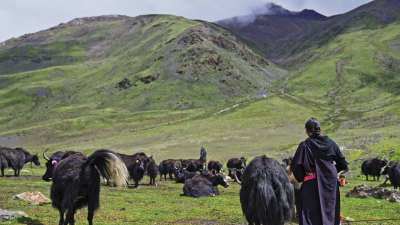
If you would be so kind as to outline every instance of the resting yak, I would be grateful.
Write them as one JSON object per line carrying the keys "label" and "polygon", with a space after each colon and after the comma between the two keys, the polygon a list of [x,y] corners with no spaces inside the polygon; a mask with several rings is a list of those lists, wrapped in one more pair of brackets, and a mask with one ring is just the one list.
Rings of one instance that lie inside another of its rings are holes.
{"label": "resting yak", "polygon": [[226,179],[225,175],[221,174],[216,174],[218,175],[208,175],[208,177],[207,178],[201,175],[197,175],[194,177],[185,181],[185,183],[183,187],[184,196],[191,197],[213,197],[220,194],[216,186],[219,185],[223,185],[225,188],[229,186],[229,184]]}
{"label": "resting yak", "polygon": [[264,155],[254,158],[245,169],[242,178],[240,194],[240,199],[243,212],[249,224],[282,225],[291,218],[294,213],[294,190],[286,173],[278,161],[275,160]]}
{"label": "resting yak", "polygon": [[[102,149],[96,151],[88,157],[80,153],[64,154],[63,158],[59,161],[53,160],[44,154],[44,158],[49,161],[46,164],[47,170],[42,180],[49,181],[52,179],[51,193],[52,205],[59,210],[60,218],[59,224],[74,224],[74,215],[77,209],[88,206],[88,214],[87,219],[90,225],[94,224],[92,222],[94,212],[99,206],[100,178],[100,174],[107,179],[112,179],[117,186],[122,186],[127,184],[129,174],[125,165],[115,153],[109,150]],[[68,213],[64,222],[64,213]],[[48,170],[52,170],[50,173]]]}
{"label": "resting yak", "polygon": [[0,160],[1,176],[4,177],[4,169],[10,167],[14,170],[14,176],[20,177],[20,171],[26,163],[31,162],[38,166],[40,165],[39,159],[38,158],[37,153],[31,155],[29,152],[22,148],[17,148],[13,149],[5,147],[0,147]]}

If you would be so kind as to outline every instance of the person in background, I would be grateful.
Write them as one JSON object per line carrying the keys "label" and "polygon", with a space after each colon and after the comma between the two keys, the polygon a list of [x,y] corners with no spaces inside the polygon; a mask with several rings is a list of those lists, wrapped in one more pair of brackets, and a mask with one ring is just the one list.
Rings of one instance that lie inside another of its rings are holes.
{"label": "person in background", "polygon": [[291,168],[295,177],[298,182],[303,182],[300,191],[297,209],[298,209],[299,225],[340,225],[340,200],[339,185],[337,176],[339,171],[347,171],[348,165],[337,144],[327,136],[321,136],[321,125],[317,119],[311,117],[305,125],[306,132],[309,137],[304,141],[300,143],[291,163]]}

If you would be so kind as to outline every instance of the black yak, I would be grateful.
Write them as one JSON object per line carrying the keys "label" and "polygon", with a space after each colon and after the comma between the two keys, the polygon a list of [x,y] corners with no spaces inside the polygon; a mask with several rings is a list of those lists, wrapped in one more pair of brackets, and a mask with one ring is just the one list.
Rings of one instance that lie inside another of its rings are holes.
{"label": "black yak", "polygon": [[373,159],[364,161],[362,164],[361,169],[362,173],[365,174],[367,182],[368,180],[368,175],[372,175],[373,177],[374,182],[375,180],[375,176],[377,176],[377,180],[379,181],[379,179],[381,171],[382,168],[387,165],[387,160],[381,160],[377,158],[375,158]]}
{"label": "black yak", "polygon": [[144,174],[147,169],[147,164],[148,158],[145,153],[141,152],[131,155],[127,155],[119,153],[116,153],[119,158],[123,161],[129,172],[130,178],[132,178],[135,183],[135,187],[138,187],[138,182],[143,178]]}
{"label": "black yak", "polygon": [[43,180],[48,181],[52,179],[54,168],[58,163],[61,159],[62,159],[79,152],[71,151],[64,152],[58,151],[54,153],[49,157],[45,154],[47,150],[43,152],[43,156],[46,161],[47,161],[45,165],[46,167],[46,171],[44,175],[42,177]]}
{"label": "black yak", "polygon": [[389,179],[391,183],[394,187],[394,189],[400,188],[400,162],[392,161],[386,166],[385,166],[381,174],[384,175],[388,175]]}
{"label": "black yak", "polygon": [[147,169],[148,158],[147,157],[144,153],[138,153],[140,154],[135,154],[136,156],[136,160],[134,166],[132,170],[132,177],[135,183],[135,184],[136,189],[139,185],[139,182],[143,177]]}
{"label": "black yak", "polygon": [[235,169],[233,168],[239,169],[237,170],[244,169],[246,166],[246,159],[243,157],[239,158],[241,159],[237,158],[232,158],[228,160],[227,164],[227,168],[230,168]]}
{"label": "black yak", "polygon": [[156,163],[152,156],[151,156],[148,158],[147,173],[150,178],[150,185],[155,185],[155,180],[158,174],[158,168]]}
{"label": "black yak", "polygon": [[4,169],[10,167],[14,170],[14,176],[20,177],[20,171],[26,163],[31,162],[38,166],[40,165],[39,159],[38,158],[37,153],[33,154],[33,155],[29,153],[29,152],[22,148],[17,148],[13,149],[5,147],[0,147],[0,160],[1,176],[4,177]]}
{"label": "black yak", "polygon": [[164,160],[159,164],[160,180],[161,182],[163,174],[164,176],[164,180],[166,180],[166,175],[169,174],[169,179],[172,180],[172,174],[174,174],[176,178],[177,174],[177,173],[176,169],[182,166],[181,160],[167,159],[168,160]]}
{"label": "black yak", "polygon": [[207,168],[209,170],[214,170],[218,173],[220,173],[222,170],[222,164],[217,161],[210,160],[212,161],[209,161]]}
{"label": "black yak", "polygon": [[[74,215],[77,209],[88,206],[88,214],[87,219],[90,225],[94,224],[92,222],[94,212],[99,206],[100,180],[100,174],[107,179],[112,179],[117,186],[122,186],[127,184],[129,174],[125,165],[115,153],[109,150],[102,149],[96,151],[88,157],[80,153],[71,154],[67,156],[65,154],[60,161],[51,160],[52,168],[46,168],[53,170],[52,177],[53,182],[51,188],[51,193],[52,205],[59,210],[60,218],[59,224],[74,224]],[[66,217],[64,222],[64,214],[66,213]],[[48,182],[50,179],[46,179]]]}
{"label": "black yak", "polygon": [[192,172],[185,170],[187,169],[182,167],[182,166],[178,168],[176,168],[175,181],[178,183],[185,183],[185,181],[192,178],[198,174],[196,172]]}
{"label": "black yak", "polygon": [[233,168],[235,169],[229,168],[228,169],[228,176],[233,179],[238,183],[241,184],[241,181],[244,169],[239,169]]}
{"label": "black yak", "polygon": [[294,213],[294,189],[281,165],[275,160],[264,155],[254,158],[245,169],[242,178],[240,194],[240,199],[243,213],[245,216],[249,224],[282,225],[291,218]]}
{"label": "black yak", "polygon": [[202,147],[200,150],[200,158],[198,159],[181,159],[182,165],[184,167],[189,171],[192,172],[200,171],[206,168],[206,150]]}
{"label": "black yak", "polygon": [[217,185],[221,185],[225,187],[225,188],[229,186],[229,184],[226,179],[225,175],[221,174],[216,174],[218,175],[209,176],[207,180],[207,178],[200,175],[196,176],[191,179],[186,180],[186,181],[183,187],[184,196],[191,197],[213,197],[220,194],[217,188]]}

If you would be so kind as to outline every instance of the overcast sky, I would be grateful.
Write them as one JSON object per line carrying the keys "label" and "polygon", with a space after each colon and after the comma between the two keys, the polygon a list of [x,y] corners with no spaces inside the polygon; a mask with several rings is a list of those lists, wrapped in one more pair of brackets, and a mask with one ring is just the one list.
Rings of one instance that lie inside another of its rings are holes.
{"label": "overcast sky", "polygon": [[214,21],[230,17],[249,14],[258,8],[263,7],[266,3],[271,2],[281,5],[285,8],[294,11],[299,11],[306,8],[315,10],[322,14],[329,16],[344,13],[366,3],[372,0],[62,0],[0,0],[0,42],[1,42],[13,37],[18,37],[26,33],[32,33],[49,28],[63,22],[67,22],[78,17],[95,16],[113,14],[118,14],[131,16],[135,16],[145,14],[172,14],[182,16],[191,19],[200,19],[208,21]]}

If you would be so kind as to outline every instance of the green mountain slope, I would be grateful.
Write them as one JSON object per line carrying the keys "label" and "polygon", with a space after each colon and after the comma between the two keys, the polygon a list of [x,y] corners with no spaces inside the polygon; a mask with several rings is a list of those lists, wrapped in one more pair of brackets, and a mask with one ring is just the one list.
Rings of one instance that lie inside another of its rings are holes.
{"label": "green mountain slope", "polygon": [[286,72],[271,64],[253,52],[235,36],[220,28],[209,23],[193,21],[179,17],[164,15],[149,15],[132,18],[120,16],[111,16],[77,19],[50,29],[2,43],[0,51],[0,83],[0,106],[2,132],[9,132],[14,129],[30,129],[43,122],[57,124],[67,120],[81,120],[88,124],[99,118],[86,119],[87,115],[91,113],[96,114],[105,110],[133,112],[145,110],[179,110],[195,108],[205,108],[220,107],[253,98],[258,95],[268,95],[274,84]]}

